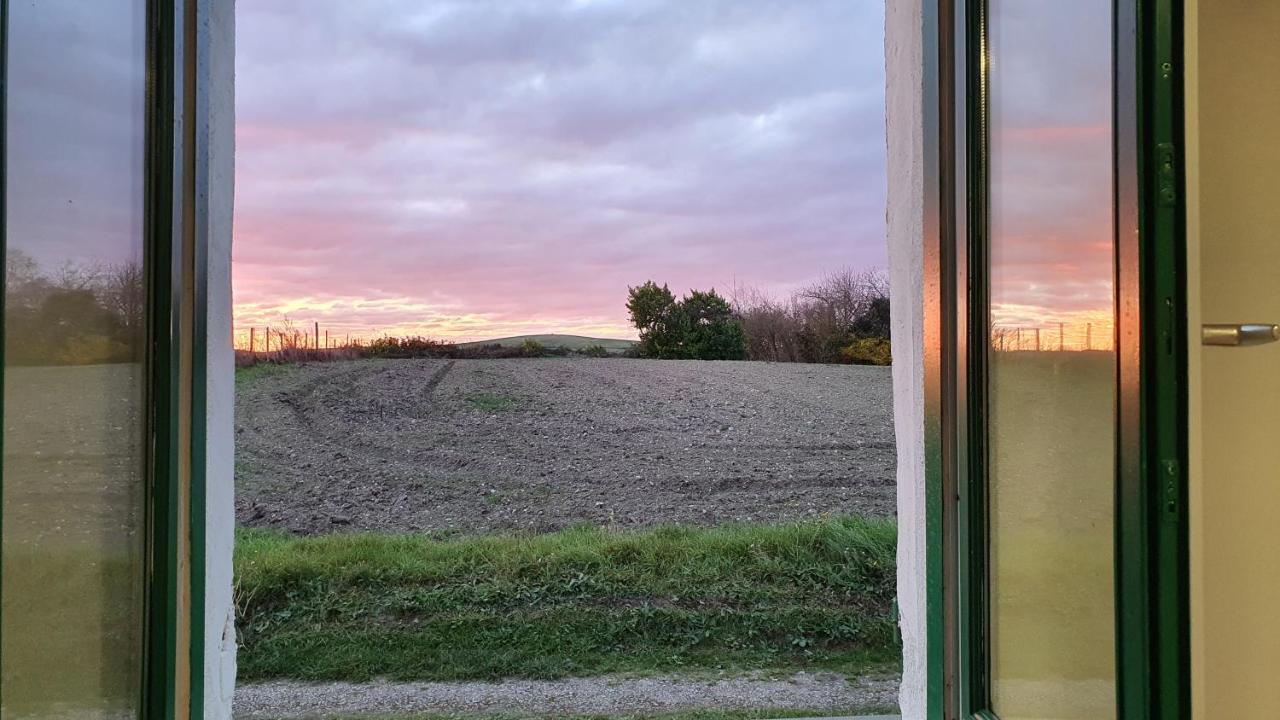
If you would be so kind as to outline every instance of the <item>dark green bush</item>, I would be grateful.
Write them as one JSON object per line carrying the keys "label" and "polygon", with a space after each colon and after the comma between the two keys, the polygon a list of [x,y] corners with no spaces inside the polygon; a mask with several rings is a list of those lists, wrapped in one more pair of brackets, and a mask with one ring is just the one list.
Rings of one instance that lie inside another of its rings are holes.
{"label": "dark green bush", "polygon": [[665,359],[746,360],[746,336],[741,323],[729,302],[712,290],[706,292],[694,290],[678,301],[666,285],[660,287],[651,280],[640,286],[630,288],[627,306],[633,323],[640,332],[640,342],[636,348],[641,357]]}

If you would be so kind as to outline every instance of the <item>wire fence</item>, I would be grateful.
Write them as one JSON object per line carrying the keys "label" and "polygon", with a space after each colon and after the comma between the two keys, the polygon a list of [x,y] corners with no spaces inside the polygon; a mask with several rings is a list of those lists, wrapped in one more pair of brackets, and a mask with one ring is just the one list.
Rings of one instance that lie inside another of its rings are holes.
{"label": "wire fence", "polygon": [[1066,352],[1113,351],[1115,347],[1114,326],[1111,322],[1059,323],[1036,326],[992,326],[990,335],[991,349],[998,352]]}
{"label": "wire fence", "polygon": [[277,353],[283,351],[310,350],[335,350],[361,348],[366,346],[368,339],[346,333],[332,332],[316,322],[301,329],[290,323],[280,326],[251,326],[247,328],[238,328],[233,335],[233,346],[235,350],[253,353]]}

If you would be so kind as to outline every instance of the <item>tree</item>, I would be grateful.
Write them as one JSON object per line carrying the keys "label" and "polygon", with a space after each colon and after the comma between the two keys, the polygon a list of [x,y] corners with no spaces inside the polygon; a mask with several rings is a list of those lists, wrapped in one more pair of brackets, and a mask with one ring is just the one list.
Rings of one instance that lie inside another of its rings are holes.
{"label": "tree", "polygon": [[683,356],[687,322],[679,303],[666,285],[660,287],[651,280],[638,287],[630,287],[627,307],[633,324],[640,332],[640,352],[642,356],[669,359]]}
{"label": "tree", "polygon": [[888,339],[890,335],[890,301],[888,296],[880,296],[872,298],[864,309],[855,319],[851,327],[851,331],[855,337],[860,338]]}
{"label": "tree", "polygon": [[5,260],[5,316],[4,329],[8,351],[6,362],[17,365],[51,365],[136,362],[142,357],[146,294],[146,283],[141,264],[134,262],[111,265],[66,261],[52,273],[46,273],[35,259],[18,248],[10,248]]}
{"label": "tree", "polygon": [[113,265],[106,268],[102,274],[100,294],[103,305],[118,317],[123,327],[134,333],[142,332],[146,300],[146,283],[142,265],[136,261]]}
{"label": "tree", "polygon": [[758,360],[828,363],[851,362],[851,351],[845,352],[860,340],[876,340],[878,344],[864,344],[860,347],[876,347],[876,360],[888,358],[889,328],[889,302],[887,277],[879,270],[857,271],[844,269],[829,274],[792,294],[788,300],[774,300],[761,291],[748,287],[734,287],[733,307],[746,335],[747,359]]}
{"label": "tree", "polygon": [[795,300],[780,301],[755,288],[747,286],[735,286],[732,295],[733,310],[741,325],[745,335],[747,359],[777,362],[800,362],[798,339],[801,326],[797,313],[793,312],[796,305]]}
{"label": "tree", "polygon": [[743,360],[746,356],[746,339],[741,322],[736,318],[729,302],[713,290],[706,292],[694,290],[681,301],[680,306],[687,319],[688,334],[686,354],[691,358],[705,360]]}
{"label": "tree", "polygon": [[638,287],[629,288],[628,309],[633,323],[640,332],[640,356],[666,359],[681,358],[715,360],[740,360],[746,358],[746,336],[741,323],[729,302],[713,290],[706,292],[695,290],[678,302],[667,286],[649,281]]}

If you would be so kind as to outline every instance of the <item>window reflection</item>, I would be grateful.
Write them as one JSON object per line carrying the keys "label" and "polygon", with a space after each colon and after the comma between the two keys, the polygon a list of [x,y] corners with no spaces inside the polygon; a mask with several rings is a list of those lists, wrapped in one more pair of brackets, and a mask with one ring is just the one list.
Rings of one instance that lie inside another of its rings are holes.
{"label": "window reflection", "polygon": [[142,220],[144,77],[144,0],[97,2],[46,0],[9,4],[7,126],[3,474],[3,585],[0,618],[0,700],[5,717],[137,717],[141,693],[144,549],[144,399],[145,297]]}
{"label": "window reflection", "polygon": [[1063,3],[1052,0],[992,0],[990,7],[990,279],[989,478],[992,688],[994,710],[1005,720],[1052,718],[1115,718],[1113,544],[1114,440],[1114,339],[1111,110],[1111,3],[1103,0]]}

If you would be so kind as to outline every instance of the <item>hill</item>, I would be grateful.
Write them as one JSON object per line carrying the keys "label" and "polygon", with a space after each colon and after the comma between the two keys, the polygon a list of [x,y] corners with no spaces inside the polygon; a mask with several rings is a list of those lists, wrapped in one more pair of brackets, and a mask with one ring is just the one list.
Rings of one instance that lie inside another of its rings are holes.
{"label": "hill", "polygon": [[635,344],[635,340],[598,338],[561,334],[543,334],[539,335],[526,335],[485,340],[467,343],[460,343],[459,347],[471,347],[497,344],[506,347],[517,347],[530,340],[537,342],[547,348],[562,347],[576,350],[598,345],[612,352],[624,352]]}

